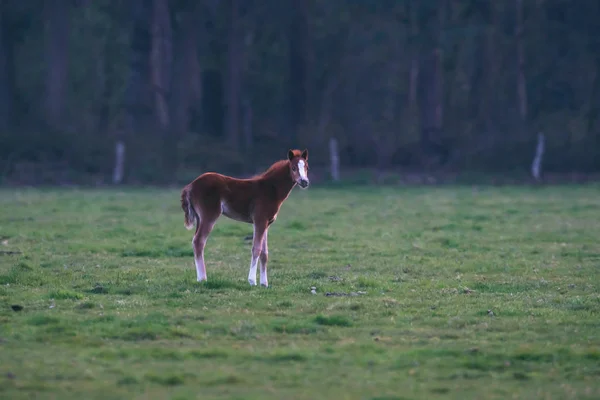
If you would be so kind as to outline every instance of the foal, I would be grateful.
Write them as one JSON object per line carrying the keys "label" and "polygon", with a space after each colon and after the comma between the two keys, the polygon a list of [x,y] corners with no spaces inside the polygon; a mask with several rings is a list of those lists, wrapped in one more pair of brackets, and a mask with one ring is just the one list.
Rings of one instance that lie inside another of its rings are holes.
{"label": "foal", "polygon": [[182,189],[181,196],[181,205],[185,215],[185,227],[191,230],[196,223],[196,231],[192,242],[198,282],[206,280],[207,276],[204,260],[204,250],[207,239],[217,220],[222,214],[234,220],[253,224],[253,234],[252,253],[248,281],[252,286],[256,285],[257,266],[260,259],[260,285],[268,287],[267,269],[268,253],[267,236],[268,228],[275,220],[281,205],[296,184],[305,190],[309,185],[308,172],[308,150],[289,150],[287,159],[276,162],[263,173],[250,179],[239,179],[212,172],[204,173]]}

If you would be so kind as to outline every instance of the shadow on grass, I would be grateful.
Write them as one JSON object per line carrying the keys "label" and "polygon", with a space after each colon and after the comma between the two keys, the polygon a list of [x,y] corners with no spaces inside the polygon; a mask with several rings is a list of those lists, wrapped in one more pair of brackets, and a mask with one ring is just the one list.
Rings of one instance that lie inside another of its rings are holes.
{"label": "shadow on grass", "polygon": [[[164,298],[179,299],[183,297],[185,292],[204,291],[225,291],[229,290],[248,291],[253,289],[246,282],[240,281],[235,281],[216,276],[206,281],[198,282],[189,279],[173,281],[168,285],[160,284],[125,284],[123,283],[116,285],[109,283],[97,283],[90,289],[84,292],[91,294],[114,295],[130,296],[135,295],[149,295],[153,298]],[[61,299],[81,299],[80,295],[76,293],[69,294],[60,292]]]}
{"label": "shadow on grass", "polygon": [[144,378],[148,381],[157,384],[165,386],[172,386],[181,385],[185,383],[185,377],[182,375],[169,374],[163,375],[149,374]]}
{"label": "shadow on grass", "polygon": [[126,249],[121,252],[121,257],[147,257],[151,258],[170,257],[177,258],[190,257],[194,257],[193,249],[189,248],[185,248],[173,247],[171,246],[163,249],[157,248],[147,249],[149,248],[133,249]]}
{"label": "shadow on grass", "polygon": [[252,289],[250,285],[246,282],[234,281],[224,278],[216,276],[218,277],[211,278],[205,281],[199,283],[195,283],[194,285],[201,288],[209,290],[221,290],[234,289],[244,291],[248,291]]}
{"label": "shadow on grass", "polygon": [[333,326],[348,327],[352,325],[352,322],[347,317],[340,315],[329,316],[317,315],[314,320],[317,324],[322,325],[329,326]]}
{"label": "shadow on grass", "polygon": [[305,355],[298,352],[278,352],[278,353],[262,355],[257,356],[253,357],[254,360],[261,361],[269,363],[281,363],[304,362],[308,360],[308,359]]}

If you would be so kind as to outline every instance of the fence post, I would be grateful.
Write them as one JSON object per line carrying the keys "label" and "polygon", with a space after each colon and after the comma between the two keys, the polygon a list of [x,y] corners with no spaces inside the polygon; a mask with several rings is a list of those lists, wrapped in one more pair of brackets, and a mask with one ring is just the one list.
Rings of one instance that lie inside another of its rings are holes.
{"label": "fence post", "polygon": [[338,143],[336,139],[332,137],[329,142],[330,157],[331,167],[331,176],[332,180],[336,182],[340,180],[339,173],[339,158]]}
{"label": "fence post", "polygon": [[542,159],[544,151],[545,143],[545,138],[542,132],[538,133],[536,150],[534,158],[532,163],[531,170],[532,175],[536,181],[540,181]]}
{"label": "fence post", "polygon": [[115,162],[113,174],[113,184],[118,184],[122,182],[123,176],[124,167],[125,159],[125,145],[122,140],[117,140],[115,147]]}

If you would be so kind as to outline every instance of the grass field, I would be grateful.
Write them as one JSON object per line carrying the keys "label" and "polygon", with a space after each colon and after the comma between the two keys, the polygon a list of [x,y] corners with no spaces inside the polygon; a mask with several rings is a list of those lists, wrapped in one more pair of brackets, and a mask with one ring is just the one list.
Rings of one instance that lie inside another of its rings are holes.
{"label": "grass field", "polygon": [[109,190],[0,190],[0,398],[113,399],[467,399],[596,399],[600,397],[600,186],[566,186],[534,188],[386,188],[294,189],[269,232],[270,288],[250,287],[247,283],[251,226],[221,218],[209,239],[206,252],[208,283],[197,284],[191,246],[192,232],[184,230],[178,190],[141,189]]}

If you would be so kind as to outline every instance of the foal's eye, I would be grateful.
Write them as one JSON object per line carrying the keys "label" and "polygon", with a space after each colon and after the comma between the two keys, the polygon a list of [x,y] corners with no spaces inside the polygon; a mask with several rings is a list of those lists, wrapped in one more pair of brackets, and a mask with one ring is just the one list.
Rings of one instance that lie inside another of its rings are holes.
{"label": "foal's eye", "polygon": [[295,171],[298,169],[296,167],[292,167],[292,171],[296,172]]}

